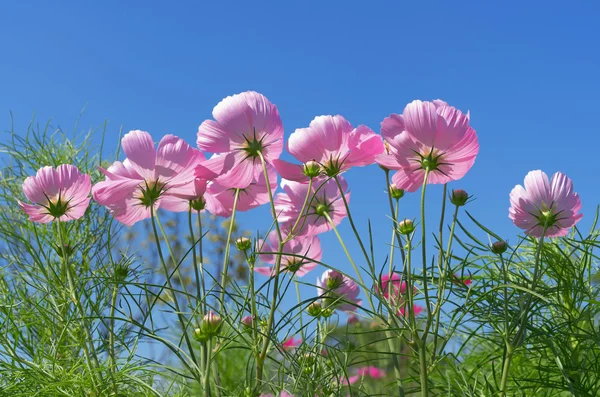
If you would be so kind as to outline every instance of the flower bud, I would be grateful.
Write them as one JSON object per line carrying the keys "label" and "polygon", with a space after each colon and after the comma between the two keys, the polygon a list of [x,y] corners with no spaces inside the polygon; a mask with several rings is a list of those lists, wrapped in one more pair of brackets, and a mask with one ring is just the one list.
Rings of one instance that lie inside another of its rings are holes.
{"label": "flower bud", "polygon": [[62,258],[65,253],[67,256],[71,256],[74,252],[74,247],[68,244],[63,245],[63,249],[61,249],[61,246],[57,244],[57,245],[54,246],[54,248],[58,256]]}
{"label": "flower bud", "polygon": [[344,279],[343,275],[340,273],[334,270],[329,273],[325,284],[327,288],[331,290],[335,290],[337,288],[343,283]]}
{"label": "flower bud", "polygon": [[218,335],[220,331],[222,323],[221,317],[213,312],[214,311],[209,311],[203,318],[201,322],[200,327],[195,329],[193,335],[194,339],[202,342],[210,339]]}
{"label": "flower bud", "polygon": [[313,178],[319,176],[321,172],[321,166],[315,161],[307,161],[303,166],[303,173],[310,178]]}
{"label": "flower bud", "polygon": [[503,253],[507,250],[507,246],[506,242],[500,240],[491,244],[490,248],[493,253],[499,255]]}
{"label": "flower bud", "polygon": [[409,235],[410,234],[415,230],[415,226],[413,221],[409,219],[405,219],[398,224],[398,228],[401,234]]}
{"label": "flower bud", "polygon": [[467,202],[469,198],[468,194],[466,191],[458,189],[454,189],[451,194],[450,199],[451,203],[457,206],[464,206]]}
{"label": "flower bud", "polygon": [[355,324],[360,322],[359,318],[354,314],[349,314],[347,321],[348,324]]}
{"label": "flower bud", "polygon": [[236,238],[235,244],[237,249],[241,251],[246,251],[251,248],[252,243],[250,239],[246,237],[241,237],[237,239]]}
{"label": "flower bud", "polygon": [[310,316],[314,317],[318,317],[321,315],[322,311],[322,306],[320,302],[316,301],[312,303],[307,307],[307,312]]}
{"label": "flower bud", "polygon": [[253,317],[249,315],[245,315],[241,320],[241,323],[243,327],[249,329],[253,327],[253,322],[254,324]]}
{"label": "flower bud", "polygon": [[205,202],[204,198],[201,197],[193,200],[190,200],[190,205],[193,210],[197,211],[201,211],[205,209],[206,202]]}
{"label": "flower bud", "polygon": [[404,189],[401,189],[397,188],[396,184],[393,184],[393,183],[389,185],[389,190],[390,194],[393,199],[397,200],[401,199],[404,195],[405,192]]}

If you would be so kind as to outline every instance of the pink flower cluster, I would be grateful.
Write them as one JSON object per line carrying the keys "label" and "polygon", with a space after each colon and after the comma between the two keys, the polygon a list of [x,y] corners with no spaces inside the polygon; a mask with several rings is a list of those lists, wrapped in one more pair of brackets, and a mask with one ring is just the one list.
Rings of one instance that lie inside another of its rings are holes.
{"label": "pink flower cluster", "polygon": [[[277,107],[264,96],[255,92],[246,92],[224,98],[213,110],[214,120],[205,120],[198,129],[195,149],[175,135],[165,135],[156,146],[149,132],[134,130],[125,135],[120,142],[126,158],[100,170],[105,178],[92,187],[89,176],[81,173],[73,164],[42,168],[23,182],[23,191],[30,203],[18,202],[31,221],[43,223],[74,220],[82,217],[88,207],[90,190],[95,201],[107,208],[119,222],[130,226],[153,215],[159,209],[176,212],[205,210],[215,215],[228,217],[235,211],[246,211],[267,203],[279,185],[282,190],[274,196],[274,211],[287,239],[281,269],[302,276],[315,267],[322,255],[318,234],[329,231],[346,217],[350,194],[348,184],[342,175],[353,167],[367,166],[376,162],[385,169],[396,171],[392,178],[394,190],[414,192],[423,184],[444,184],[462,178],[473,165],[479,150],[477,134],[470,124],[470,116],[440,100],[410,102],[400,114],[393,114],[383,120],[380,135],[363,125],[355,127],[341,115],[317,116],[307,127],[298,129],[289,136],[286,149],[299,163],[282,161],[284,129]],[[529,236],[563,237],[581,218],[581,204],[570,179],[558,172],[550,180],[542,171],[532,171],[525,179],[525,187],[518,186],[511,192],[509,216]],[[277,238],[270,234],[265,241],[256,242],[264,262],[274,265]],[[258,266],[255,271],[271,276],[272,268]],[[347,293],[345,281],[334,293]],[[347,296],[350,302],[357,297]],[[323,277],[334,277],[326,272]],[[282,178],[278,184],[278,173]]]}

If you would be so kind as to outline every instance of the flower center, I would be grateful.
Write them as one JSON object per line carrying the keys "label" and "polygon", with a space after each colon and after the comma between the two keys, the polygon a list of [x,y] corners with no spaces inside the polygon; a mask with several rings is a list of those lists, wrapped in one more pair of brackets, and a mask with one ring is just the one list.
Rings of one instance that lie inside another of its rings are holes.
{"label": "flower center", "polygon": [[157,202],[164,190],[164,185],[158,181],[150,182],[145,181],[145,187],[141,187],[141,195],[140,200],[142,204],[146,207],[150,207],[152,205]]}
{"label": "flower center", "polygon": [[552,226],[556,221],[557,215],[551,210],[541,210],[539,215],[538,218],[540,225],[540,226],[548,228]]}
{"label": "flower center", "polygon": [[195,199],[190,201],[190,207],[195,210],[198,211],[200,211],[204,209],[206,203],[203,197],[199,197],[201,198]]}
{"label": "flower center", "polygon": [[259,153],[262,153],[264,149],[263,142],[264,137],[259,139],[256,134],[256,130],[254,130],[254,135],[250,139],[244,135],[245,142],[242,148],[247,154],[247,158],[253,159],[259,156]]}
{"label": "flower center", "polygon": [[62,216],[67,212],[69,203],[66,201],[61,200],[60,195],[59,196],[59,197],[55,199],[49,199],[47,209],[49,214],[54,217],[58,218]]}
{"label": "flower center", "polygon": [[323,173],[329,177],[333,177],[339,174],[341,171],[342,164],[343,162],[339,160],[339,158],[335,159],[331,156],[329,160],[325,161],[322,165]]}
{"label": "flower center", "polygon": [[293,273],[297,272],[302,266],[303,265],[302,261],[301,261],[296,258],[291,258],[293,259],[289,259],[286,268],[285,266],[285,270]]}
{"label": "flower center", "polygon": [[436,150],[432,149],[426,156],[420,155],[421,168],[425,170],[432,171],[436,170],[441,165],[440,161],[442,154],[438,154]]}
{"label": "flower center", "polygon": [[319,203],[314,207],[316,214],[320,216],[324,216],[329,213],[329,206],[325,204],[321,203]]}

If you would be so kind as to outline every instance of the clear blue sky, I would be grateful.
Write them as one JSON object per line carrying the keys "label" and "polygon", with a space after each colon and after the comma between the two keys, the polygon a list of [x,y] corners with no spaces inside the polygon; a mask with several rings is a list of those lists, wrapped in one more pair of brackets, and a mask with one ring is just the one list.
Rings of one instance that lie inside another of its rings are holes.
{"label": "clear blue sky", "polygon": [[[530,170],[563,171],[572,178],[583,202],[584,219],[580,224],[587,227],[600,197],[596,147],[600,147],[600,78],[600,2],[519,1],[491,2],[484,1],[420,2],[389,1],[157,2],[31,2],[3,2],[0,6],[0,40],[3,58],[0,62],[0,116],[2,131],[10,128],[9,109],[15,113],[18,128],[24,129],[34,109],[41,121],[53,116],[59,125],[71,128],[84,104],[88,105],[81,127],[97,126],[109,119],[108,145],[116,145],[117,130],[146,129],[158,140],[162,134],[173,133],[194,144],[197,128],[223,97],[246,90],[260,91],[279,107],[287,135],[322,114],[342,114],[354,124],[365,124],[378,131],[381,120],[414,99],[440,98],[465,111],[469,110],[482,147],[472,172],[451,187],[465,189],[478,199],[467,208],[486,224],[513,241],[517,231],[507,217],[508,193]],[[363,233],[367,217],[372,219],[378,241],[378,260],[382,262],[388,250],[382,239],[389,239],[383,176],[376,166],[353,170],[348,177],[353,194],[351,205]],[[325,261],[351,271],[332,233],[325,235]],[[247,228],[267,228],[266,207],[241,218]],[[417,195],[402,200],[406,217],[417,217]],[[441,188],[433,188],[431,205],[440,201]],[[312,283],[318,273],[312,272],[306,279]],[[349,238],[347,220],[342,227]]]}

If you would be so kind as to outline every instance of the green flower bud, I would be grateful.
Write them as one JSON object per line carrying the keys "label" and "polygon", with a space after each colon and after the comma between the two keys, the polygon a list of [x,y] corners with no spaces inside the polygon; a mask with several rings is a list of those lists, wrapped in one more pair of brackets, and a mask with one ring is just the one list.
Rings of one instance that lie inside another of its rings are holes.
{"label": "green flower bud", "polygon": [[307,311],[308,314],[313,317],[318,317],[321,315],[322,311],[322,306],[320,302],[319,301],[315,301],[308,306]]}
{"label": "green flower bud", "polygon": [[499,255],[503,253],[507,250],[507,246],[506,242],[500,240],[491,244],[490,248],[493,253]]}
{"label": "green flower bud", "polygon": [[413,221],[409,219],[405,219],[398,224],[398,228],[401,234],[409,235],[410,234],[415,230],[415,226]]}
{"label": "green flower bud", "polygon": [[303,173],[310,178],[313,178],[319,176],[321,172],[321,166],[315,161],[307,161],[303,166]]}
{"label": "green flower bud", "polygon": [[396,184],[390,184],[389,186],[389,190],[390,194],[393,199],[397,200],[401,199],[404,195],[405,193],[404,189],[400,189],[396,187]]}
{"label": "green flower bud", "polygon": [[235,244],[237,249],[241,251],[246,251],[251,248],[252,243],[250,239],[246,237],[241,237],[237,239],[236,238]]}
{"label": "green flower bud", "polygon": [[457,206],[464,206],[467,202],[469,198],[469,196],[467,192],[463,190],[458,189],[454,189],[451,194],[450,199],[451,203]]}

